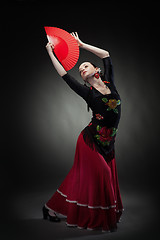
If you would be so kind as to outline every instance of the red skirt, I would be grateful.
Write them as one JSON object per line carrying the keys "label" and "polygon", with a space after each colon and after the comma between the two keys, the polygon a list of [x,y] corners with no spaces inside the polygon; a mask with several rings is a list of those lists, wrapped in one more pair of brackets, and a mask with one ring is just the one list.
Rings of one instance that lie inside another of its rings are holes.
{"label": "red skirt", "polygon": [[104,231],[108,231],[116,228],[119,220],[122,213],[123,208],[120,194],[115,158],[113,158],[110,162],[106,162],[100,153],[96,151],[91,149],[84,141],[82,133],[79,136],[77,143],[74,161],[74,163],[70,171],[60,186],[51,198],[45,205],[48,209],[66,216],[67,220],[66,224],[69,226],[76,226],[80,228],[94,229],[96,228],[101,229]]}

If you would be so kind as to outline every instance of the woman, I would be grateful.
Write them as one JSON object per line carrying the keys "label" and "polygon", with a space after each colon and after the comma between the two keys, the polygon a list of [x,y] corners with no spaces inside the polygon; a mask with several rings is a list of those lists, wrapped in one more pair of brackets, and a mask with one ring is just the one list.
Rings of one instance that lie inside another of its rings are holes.
{"label": "woman", "polygon": [[114,145],[121,112],[121,100],[114,83],[112,66],[110,57],[108,52],[99,48],[83,43],[79,38],[77,33],[72,33],[72,35],[76,40],[79,46],[80,47],[89,51],[101,58],[103,60],[104,68],[104,74],[103,79],[100,73],[100,69],[90,62],[85,62],[80,65],[79,70],[81,76],[85,83],[88,82],[91,86],[90,88],[85,84],[81,84],[68,74],[56,58],[53,53],[54,46],[49,42],[46,46],[47,50],[52,62],[58,73],[70,87],[72,89],[86,101],[93,113],[92,119],[88,126],[82,131],[78,138],[73,166],[65,179],[51,198],[45,205],[43,208],[44,219],[48,218],[52,221],[60,221],[56,214],[57,213],[64,214],[67,218],[67,226],[76,226],[80,228],[95,229],[99,228],[105,231],[111,231],[117,229],[117,222],[119,221],[123,208],[119,189],[115,157]]}

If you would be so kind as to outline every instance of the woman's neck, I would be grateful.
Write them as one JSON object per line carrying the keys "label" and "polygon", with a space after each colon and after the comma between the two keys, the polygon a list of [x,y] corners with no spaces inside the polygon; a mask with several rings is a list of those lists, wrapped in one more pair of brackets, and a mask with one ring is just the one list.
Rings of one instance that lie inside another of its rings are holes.
{"label": "woman's neck", "polygon": [[98,79],[93,76],[93,77],[87,79],[88,83],[90,83],[91,87],[92,86],[104,95],[106,94],[110,94],[111,92],[109,88],[105,85],[100,76]]}
{"label": "woman's neck", "polygon": [[98,79],[93,76],[93,77],[88,78],[87,80],[90,85],[96,88],[101,88],[105,87],[105,85],[102,80],[100,76]]}

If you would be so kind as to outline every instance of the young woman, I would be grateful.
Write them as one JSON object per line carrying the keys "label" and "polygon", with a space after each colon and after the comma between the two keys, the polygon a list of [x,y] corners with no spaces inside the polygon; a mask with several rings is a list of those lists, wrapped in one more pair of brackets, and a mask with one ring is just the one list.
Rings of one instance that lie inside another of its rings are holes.
{"label": "young woman", "polygon": [[64,214],[67,218],[67,226],[76,226],[80,228],[95,229],[99,228],[105,231],[111,231],[117,229],[117,222],[119,221],[123,208],[119,188],[116,165],[114,145],[121,112],[121,100],[114,83],[112,63],[108,51],[83,43],[79,38],[77,33],[72,33],[80,47],[93,53],[103,60],[104,68],[104,74],[102,77],[99,73],[100,69],[90,62],[85,62],[80,65],[79,70],[81,76],[85,83],[88,82],[91,86],[90,88],[85,84],[81,84],[68,74],[56,58],[53,53],[54,46],[49,42],[46,46],[47,50],[52,62],[58,73],[70,87],[72,89],[85,100],[88,106],[92,110],[93,116],[89,124],[80,134],[77,141],[74,163],[68,175],[51,198],[45,205],[43,208],[43,214],[45,219],[49,218],[52,221],[60,221],[56,214],[57,213]]}

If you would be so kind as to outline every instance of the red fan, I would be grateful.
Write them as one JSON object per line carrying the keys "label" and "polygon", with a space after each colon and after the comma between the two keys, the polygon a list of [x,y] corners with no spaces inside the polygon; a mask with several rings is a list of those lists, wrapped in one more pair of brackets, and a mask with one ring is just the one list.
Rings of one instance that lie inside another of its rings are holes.
{"label": "red fan", "polygon": [[61,63],[65,69],[67,71],[73,68],[77,62],[79,57],[79,47],[74,37],[66,31],[59,28],[53,27],[44,27],[47,35],[48,41],[51,42],[54,46],[54,52],[58,59]]}

